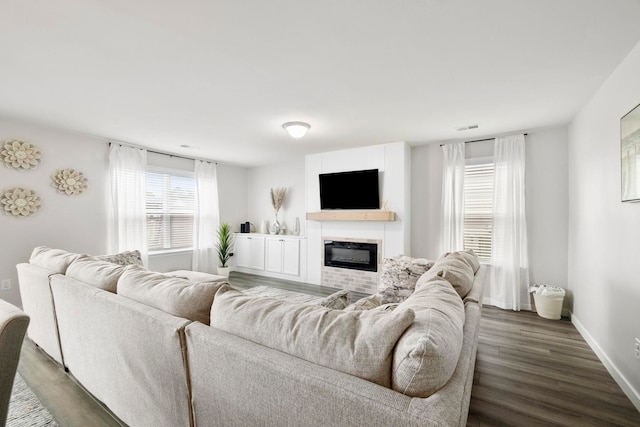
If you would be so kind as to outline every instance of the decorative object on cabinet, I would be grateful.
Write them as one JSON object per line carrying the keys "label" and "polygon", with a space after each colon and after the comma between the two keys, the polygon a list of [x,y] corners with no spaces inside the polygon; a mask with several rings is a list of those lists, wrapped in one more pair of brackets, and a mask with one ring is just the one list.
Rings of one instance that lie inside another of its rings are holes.
{"label": "decorative object on cabinet", "polygon": [[640,178],[640,171],[637,166],[640,162],[640,104],[621,118],[620,123],[621,151],[621,197],[622,202],[640,202],[640,185],[638,181]]}
{"label": "decorative object on cabinet", "polygon": [[41,153],[39,149],[33,144],[17,140],[6,140],[2,148],[1,154],[7,167],[26,170],[36,167],[40,161]]}
{"label": "decorative object on cabinet", "polygon": [[260,233],[263,234],[269,234],[269,230],[268,221],[266,220],[262,220],[261,222],[260,229]]}
{"label": "decorative object on cabinet", "polygon": [[52,174],[53,186],[60,192],[69,195],[77,195],[83,193],[87,188],[87,180],[82,172],[71,169],[59,169],[53,176]]}
{"label": "decorative object on cabinet", "polygon": [[270,191],[271,200],[275,213],[275,221],[271,225],[270,230],[271,234],[279,234],[280,230],[280,224],[278,221],[278,213],[283,205],[286,193],[286,188],[282,187],[277,188],[271,188]]}
{"label": "decorative object on cabinet", "polygon": [[229,277],[230,268],[226,265],[232,255],[233,245],[233,235],[230,224],[226,222],[222,222],[219,227],[217,234],[218,241],[216,245],[216,251],[221,265],[217,268],[218,274],[225,277]]}
{"label": "decorative object on cabinet", "polygon": [[293,232],[297,237],[300,233],[300,224],[299,217],[295,217],[294,228]]}
{"label": "decorative object on cabinet", "polygon": [[6,214],[18,217],[25,217],[33,214],[41,207],[41,201],[34,191],[21,188],[12,188],[4,191],[0,200]]}

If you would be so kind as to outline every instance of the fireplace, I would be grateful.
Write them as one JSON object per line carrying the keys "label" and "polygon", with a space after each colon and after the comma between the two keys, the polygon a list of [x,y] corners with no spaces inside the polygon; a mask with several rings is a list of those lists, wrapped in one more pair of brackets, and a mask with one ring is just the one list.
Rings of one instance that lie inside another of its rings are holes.
{"label": "fireplace", "polygon": [[324,240],[324,265],[328,267],[333,267],[373,272],[377,272],[378,249],[378,245],[374,243],[357,242],[347,241]]}

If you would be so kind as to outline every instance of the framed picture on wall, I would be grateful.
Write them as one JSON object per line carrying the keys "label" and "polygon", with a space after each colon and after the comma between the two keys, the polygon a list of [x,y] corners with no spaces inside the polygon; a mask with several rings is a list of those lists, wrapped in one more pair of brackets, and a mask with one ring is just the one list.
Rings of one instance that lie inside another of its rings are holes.
{"label": "framed picture on wall", "polygon": [[621,178],[622,202],[640,202],[640,104],[621,118],[620,126],[621,142]]}

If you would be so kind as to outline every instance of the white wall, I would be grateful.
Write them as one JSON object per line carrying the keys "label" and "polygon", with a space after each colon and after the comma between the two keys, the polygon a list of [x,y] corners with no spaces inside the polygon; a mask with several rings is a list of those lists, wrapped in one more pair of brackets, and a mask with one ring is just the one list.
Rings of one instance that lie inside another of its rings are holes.
{"label": "white wall", "polygon": [[[526,194],[530,271],[532,282],[552,284],[563,287],[567,287],[567,231],[568,227],[567,168],[567,131],[565,127],[530,131],[526,138]],[[441,254],[440,235],[442,187],[442,151],[438,143],[412,147],[412,233],[411,256],[437,259]],[[476,149],[480,143],[467,144],[468,151]],[[485,298],[489,293],[488,286],[485,290]]]}
{"label": "white wall", "polygon": [[[529,132],[526,138],[526,167],[525,188],[529,259],[531,283],[548,284],[567,288],[568,232],[568,172],[567,127],[545,129]],[[565,306],[570,307],[570,292],[565,301]]]}
{"label": "white wall", "polygon": [[621,203],[620,148],[620,118],[640,103],[640,43],[632,51],[572,122],[569,128],[569,249],[568,271],[569,286],[574,295],[573,306],[573,322],[597,353],[640,411],[640,361],[634,357],[634,338],[640,338],[640,203]]}
{"label": "white wall", "polygon": [[[0,279],[12,279],[12,289],[0,292],[0,298],[17,305],[21,305],[15,264],[28,261],[33,248],[42,245],[80,253],[103,254],[107,252],[107,214],[108,143],[104,139],[85,136],[34,124],[0,119],[0,143],[10,139],[16,139],[35,144],[42,153],[41,163],[34,169],[19,171],[0,164],[0,191],[16,187],[25,187],[36,191],[42,201],[41,209],[31,217],[18,218],[0,213]],[[218,164],[218,175],[221,220],[230,222],[236,229],[247,214],[247,168]],[[88,189],[81,195],[69,196],[58,193],[52,185],[51,176],[58,168],[74,168],[84,173],[88,180]],[[149,268],[159,271],[191,268],[191,253],[160,256],[149,261]],[[164,157],[163,162],[155,156],[158,164],[171,167],[187,167],[182,159]]]}
{"label": "white wall", "polygon": [[248,169],[248,190],[246,194],[248,206],[248,213],[245,221],[249,221],[255,225],[257,231],[259,231],[261,220],[268,220],[269,224],[275,220],[275,216],[270,197],[270,188],[285,187],[287,191],[283,207],[278,214],[279,223],[286,225],[288,234],[292,234],[295,218],[299,218],[301,230],[300,235],[306,235],[305,226],[305,160],[302,156],[294,160],[288,160],[287,162]]}
{"label": "white wall", "polygon": [[[27,262],[34,247],[44,245],[80,253],[103,254],[106,250],[106,207],[107,143],[101,140],[14,121],[0,120],[0,143],[10,139],[16,139],[35,144],[42,153],[41,162],[35,169],[20,171],[0,165],[0,191],[16,187],[33,189],[41,198],[42,206],[33,216],[18,218],[0,213],[0,279],[12,279],[12,290],[0,292],[0,298],[17,305],[21,305],[15,264]],[[73,168],[83,172],[88,181],[88,189],[80,195],[70,196],[58,193],[52,185],[51,176],[60,168]]]}

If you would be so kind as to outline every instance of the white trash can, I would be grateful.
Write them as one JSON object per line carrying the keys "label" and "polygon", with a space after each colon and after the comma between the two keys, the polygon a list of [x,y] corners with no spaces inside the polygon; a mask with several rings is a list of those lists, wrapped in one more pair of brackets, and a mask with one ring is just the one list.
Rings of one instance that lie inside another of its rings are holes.
{"label": "white trash can", "polygon": [[537,313],[541,317],[554,320],[557,320],[561,318],[562,307],[565,294],[565,290],[563,288],[544,285],[536,287],[532,290],[534,298]]}

